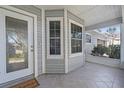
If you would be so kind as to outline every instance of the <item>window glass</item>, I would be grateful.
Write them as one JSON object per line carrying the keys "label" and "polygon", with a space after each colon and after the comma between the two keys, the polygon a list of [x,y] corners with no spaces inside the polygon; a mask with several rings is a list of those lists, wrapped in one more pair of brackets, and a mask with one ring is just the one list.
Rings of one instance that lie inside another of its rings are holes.
{"label": "window glass", "polygon": [[50,21],[50,54],[53,55],[60,55],[61,54],[60,49],[60,21]]}
{"label": "window glass", "polygon": [[54,27],[54,21],[51,21],[50,24],[50,30],[56,29]]}
{"label": "window glass", "polygon": [[50,47],[50,54],[53,54],[54,56],[55,52],[55,47]]}
{"label": "window glass", "polygon": [[91,35],[86,34],[86,41],[87,43],[91,43]]}
{"label": "window glass", "polygon": [[56,30],[55,33],[56,37],[60,37],[60,30]]}
{"label": "window glass", "polygon": [[75,53],[82,52],[82,27],[79,26],[72,23],[71,24],[71,51],[72,49],[71,53]]}
{"label": "window glass", "polygon": [[56,39],[56,47],[60,47],[60,39]]}
{"label": "window glass", "polygon": [[7,66],[6,64],[7,73],[23,69],[28,68],[28,22],[23,20],[18,19],[6,16],[6,30],[7,38],[6,42],[7,40],[6,46],[7,44]]}
{"label": "window glass", "polygon": [[55,24],[55,28],[59,30],[60,30],[60,21],[56,21]]}
{"label": "window glass", "polygon": [[57,32],[53,29],[51,29],[50,32],[50,37],[55,37],[55,32]]}

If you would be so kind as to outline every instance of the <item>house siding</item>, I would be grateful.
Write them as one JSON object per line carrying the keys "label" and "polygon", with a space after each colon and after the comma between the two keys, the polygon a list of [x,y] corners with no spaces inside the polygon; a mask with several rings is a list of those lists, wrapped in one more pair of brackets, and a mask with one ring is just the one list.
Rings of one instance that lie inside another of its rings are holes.
{"label": "house siding", "polygon": [[41,10],[33,6],[29,5],[14,5],[13,7],[26,11],[34,14],[37,15],[37,37],[38,35],[37,39],[38,38],[37,42],[38,46],[37,44],[38,54],[37,58],[38,60],[38,74],[41,74],[42,72],[42,41],[41,43],[42,39],[42,21],[41,17],[42,19],[41,14]]}
{"label": "house siding", "polygon": [[[42,39],[42,21],[41,10],[33,6],[29,5],[28,6],[24,5],[15,5],[12,7],[15,7],[20,9],[34,14],[37,15],[38,19],[37,20],[38,24],[37,22],[37,28],[38,32],[37,33],[38,39],[37,43],[38,53],[37,60],[38,58],[38,74],[41,74],[42,72],[42,41],[41,43]],[[45,73],[65,73],[65,63],[64,56],[65,58],[64,52],[65,50],[64,43],[65,45],[64,41],[64,37],[63,40],[63,58],[59,59],[55,59],[47,58],[47,52],[45,54],[45,60],[46,58],[45,65],[45,71],[46,69]],[[83,65],[84,61],[83,55],[79,56],[73,57],[68,57],[69,61],[69,71],[73,71],[72,70],[77,68]],[[46,18],[49,17],[63,17],[64,19],[64,10],[62,9],[60,10],[46,10],[45,13],[45,24],[46,22]],[[71,19],[79,23],[84,25],[84,21],[70,12],[68,10],[67,14],[68,20],[68,26],[69,24],[69,19]],[[45,40],[46,42],[47,40],[47,30],[45,33]],[[45,42],[45,51],[47,51],[47,43]],[[63,29],[63,38],[65,33],[64,32],[64,26]],[[69,30],[68,31],[68,37],[69,35]],[[45,26],[45,31],[46,29],[46,24]],[[68,52],[69,50],[69,45],[68,47]],[[69,38],[68,41],[69,43]],[[69,27],[67,28],[69,29]],[[64,20],[63,21],[64,23]]]}
{"label": "house siding", "polygon": [[72,13],[68,11],[67,14],[68,19],[74,20],[75,21],[83,25],[84,25],[84,20],[83,20]]}
{"label": "house siding", "polygon": [[[73,70],[82,66],[83,66],[84,62],[84,54],[83,56],[84,53],[82,55],[73,57],[69,56],[68,68],[69,72]],[[73,20],[83,25],[84,25],[84,21],[75,15],[68,11],[67,13],[68,23],[68,37],[69,35],[69,19]],[[83,49],[82,49],[84,52],[84,41],[83,42]],[[68,44],[70,42],[68,38]],[[69,45],[68,47],[68,51],[69,51]],[[84,39],[84,37],[83,35],[83,41]],[[84,31],[83,30],[83,32],[84,32]],[[70,52],[68,52],[68,53],[69,53]]]}
{"label": "house siding", "polygon": [[[52,58],[47,58],[47,52],[46,53],[46,64],[45,65],[46,73],[64,73],[65,72],[65,68],[64,57],[60,59],[52,59],[54,58],[50,59]],[[47,10],[45,11],[45,15],[46,19],[48,17],[64,17],[64,10]],[[47,29],[46,31],[45,35],[46,33],[46,39],[45,37],[46,40],[44,41],[47,41]],[[46,46],[46,49],[45,50],[47,51],[47,42],[45,46]],[[64,40],[63,39],[63,44],[64,44]],[[47,23],[46,26],[47,28]],[[64,27],[63,30],[64,32]],[[63,46],[64,49],[64,45]]]}
{"label": "house siding", "polygon": [[74,70],[84,65],[82,64],[84,63],[83,60],[83,55],[79,56],[69,58],[69,72]]}
{"label": "house siding", "polygon": [[48,17],[64,17],[64,10],[46,10],[45,12],[45,16]]}

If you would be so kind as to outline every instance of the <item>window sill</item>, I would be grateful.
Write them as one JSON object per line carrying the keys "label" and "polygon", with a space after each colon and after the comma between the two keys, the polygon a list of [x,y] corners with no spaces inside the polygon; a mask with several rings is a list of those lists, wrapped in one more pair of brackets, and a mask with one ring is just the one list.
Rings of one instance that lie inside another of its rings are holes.
{"label": "window sill", "polygon": [[49,55],[48,54],[47,59],[63,59],[63,56],[61,55]]}
{"label": "window sill", "polygon": [[70,54],[70,58],[71,57],[83,56],[83,55],[82,51],[81,53],[78,53]]}

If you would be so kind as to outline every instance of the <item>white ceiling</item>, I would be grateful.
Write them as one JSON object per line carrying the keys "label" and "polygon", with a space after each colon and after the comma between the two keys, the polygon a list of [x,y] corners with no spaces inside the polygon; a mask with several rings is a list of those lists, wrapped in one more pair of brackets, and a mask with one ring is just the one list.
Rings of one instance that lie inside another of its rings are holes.
{"label": "white ceiling", "polygon": [[91,5],[37,5],[39,6],[35,6],[41,9],[43,8],[46,9],[50,10],[55,9],[64,9],[64,8],[68,9],[68,10],[76,15],[81,18],[84,19],[86,27],[87,26],[93,25],[95,24],[109,20],[119,17],[123,16],[122,15],[121,10],[121,6],[111,5],[97,5],[99,6]]}

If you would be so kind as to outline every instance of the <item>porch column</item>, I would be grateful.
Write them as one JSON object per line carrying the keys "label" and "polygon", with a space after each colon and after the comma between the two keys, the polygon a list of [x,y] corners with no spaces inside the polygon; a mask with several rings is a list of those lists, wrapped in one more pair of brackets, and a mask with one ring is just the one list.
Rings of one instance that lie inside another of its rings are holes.
{"label": "porch column", "polygon": [[122,18],[121,31],[120,30],[121,34],[120,37],[121,37],[120,41],[121,39],[121,61],[120,68],[123,68],[124,70],[124,6],[120,7],[122,8]]}
{"label": "porch column", "polygon": [[45,64],[45,60],[46,62],[45,57],[45,9],[42,8],[41,12],[42,20],[42,73],[45,73],[45,67],[46,69]]}
{"label": "porch column", "polygon": [[68,73],[68,26],[67,22],[68,24],[67,17],[67,9],[64,9],[64,29],[65,27],[64,32],[65,38],[64,36],[65,40],[64,38],[65,44],[65,48],[64,46],[65,50],[65,73]]}

